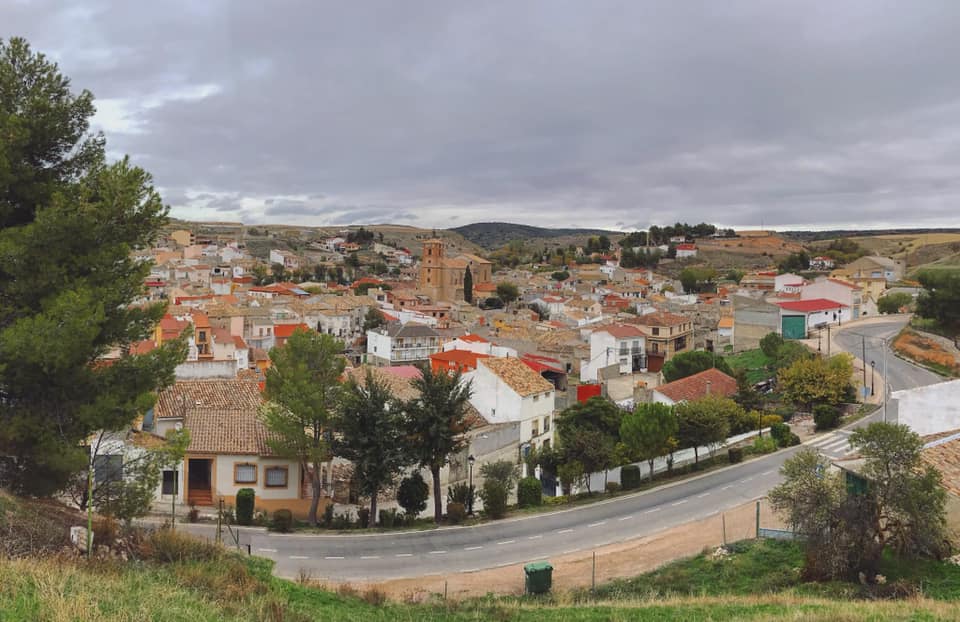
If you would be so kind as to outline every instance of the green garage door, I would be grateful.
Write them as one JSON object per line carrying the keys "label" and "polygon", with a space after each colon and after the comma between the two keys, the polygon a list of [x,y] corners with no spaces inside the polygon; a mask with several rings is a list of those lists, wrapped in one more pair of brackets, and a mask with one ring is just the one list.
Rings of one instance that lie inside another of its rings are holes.
{"label": "green garage door", "polygon": [[782,316],[782,335],[784,339],[806,339],[806,316]]}

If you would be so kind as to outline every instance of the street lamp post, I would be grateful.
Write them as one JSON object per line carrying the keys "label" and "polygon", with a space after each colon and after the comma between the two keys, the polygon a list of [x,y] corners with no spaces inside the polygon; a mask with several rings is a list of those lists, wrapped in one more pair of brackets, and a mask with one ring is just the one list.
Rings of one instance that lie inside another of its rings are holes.
{"label": "street lamp post", "polygon": [[472,516],[473,514],[473,510],[474,494],[472,478],[473,467],[475,462],[475,458],[472,454],[467,457],[468,465],[468,486],[469,490],[468,503],[468,514]]}
{"label": "street lamp post", "polygon": [[876,362],[872,359],[870,363],[871,367],[871,396],[875,395],[875,368]]}

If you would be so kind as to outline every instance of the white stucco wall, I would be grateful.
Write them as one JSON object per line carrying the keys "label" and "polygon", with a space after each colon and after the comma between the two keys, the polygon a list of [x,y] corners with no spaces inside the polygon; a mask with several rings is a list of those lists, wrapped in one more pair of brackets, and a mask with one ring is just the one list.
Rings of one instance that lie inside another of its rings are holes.
{"label": "white stucco wall", "polygon": [[912,389],[893,392],[890,397],[897,402],[898,423],[906,425],[921,436],[960,429],[960,379]]}
{"label": "white stucco wall", "polygon": [[[254,488],[257,499],[298,499],[298,488],[300,480],[299,465],[288,460],[261,457],[246,455],[220,455],[215,458],[214,491],[214,497],[221,496],[232,499],[241,488]],[[288,473],[287,488],[265,487],[266,468],[273,465],[289,467]],[[234,484],[234,463],[251,463],[257,465],[257,482],[253,484]]]}

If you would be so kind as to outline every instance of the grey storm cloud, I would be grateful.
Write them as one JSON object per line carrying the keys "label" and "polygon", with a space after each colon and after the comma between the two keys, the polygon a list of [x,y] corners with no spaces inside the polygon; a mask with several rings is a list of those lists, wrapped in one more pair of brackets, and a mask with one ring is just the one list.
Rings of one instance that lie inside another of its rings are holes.
{"label": "grey storm cloud", "polygon": [[152,173],[175,217],[317,224],[397,222],[428,226],[501,219],[545,226],[642,227],[681,220],[732,225],[814,226],[959,225],[960,77],[952,62],[960,56],[960,3],[949,0],[912,3],[849,2],[683,2],[536,0],[529,2],[323,2],[290,0],[282,3],[182,0],[157,2],[17,0],[0,4],[0,37],[22,35],[58,62],[77,88],[90,88],[100,101],[97,123],[106,132],[111,153],[126,153]]}

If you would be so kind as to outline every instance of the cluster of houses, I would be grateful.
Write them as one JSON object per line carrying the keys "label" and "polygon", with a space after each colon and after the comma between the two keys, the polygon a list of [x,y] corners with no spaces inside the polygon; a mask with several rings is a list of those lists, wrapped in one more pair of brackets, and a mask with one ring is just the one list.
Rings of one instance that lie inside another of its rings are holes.
{"label": "cluster of houses", "polygon": [[[325,495],[333,502],[355,502],[350,484],[351,465],[339,459],[306,467],[273,454],[259,412],[271,347],[282,347],[297,329],[332,335],[343,342],[348,374],[361,379],[368,369],[386,381],[399,397],[416,397],[413,382],[422,366],[459,372],[474,387],[470,404],[474,423],[462,455],[452,456],[442,473],[443,487],[468,479],[467,455],[480,464],[500,459],[520,460],[527,451],[553,445],[556,414],[574,402],[601,395],[628,409],[640,402],[678,403],[707,395],[733,395],[736,381],[715,369],[665,384],[660,369],[674,355],[697,348],[714,350],[775,331],[794,337],[824,322],[840,323],[875,311],[874,279],[891,280],[862,261],[856,273],[836,274],[809,282],[798,276],[758,273],[710,294],[684,294],[680,283],[647,269],[622,269],[615,255],[601,257],[597,263],[569,265],[562,281],[549,271],[519,270],[494,272],[490,261],[470,253],[448,256],[443,240],[425,240],[418,264],[408,251],[381,244],[380,253],[399,265],[414,267],[391,278],[363,277],[348,285],[322,282],[281,282],[257,287],[249,275],[256,263],[238,243],[217,244],[175,231],[166,244],[139,254],[153,262],[143,298],[168,302],[168,311],[150,339],[129,346],[140,354],[185,334],[189,348],[187,360],[176,369],[176,383],[162,392],[156,405],[127,434],[130,439],[164,435],[169,429],[188,428],[192,440],[182,464],[165,472],[155,498],[160,508],[171,503],[207,507],[222,499],[230,504],[238,488],[255,488],[260,509],[286,508],[302,516],[310,505],[309,479],[319,476]],[[495,293],[498,282],[517,284],[521,298],[505,308],[482,311],[476,302]],[[268,259],[290,271],[301,268],[302,255],[275,249]],[[340,255],[353,251],[346,238],[330,238],[318,245],[321,252]]]}
{"label": "cluster of houses", "polygon": [[763,337],[771,332],[779,333],[786,339],[805,339],[825,327],[841,325],[852,320],[877,315],[877,303],[890,287],[903,278],[905,265],[902,261],[876,256],[862,257],[839,268],[834,268],[835,264],[830,257],[817,256],[811,260],[811,269],[828,272],[811,280],[792,273],[781,274],[775,270],[757,272],[744,276],[736,290],[731,292],[733,315],[730,338],[734,349],[738,351],[756,348]]}

